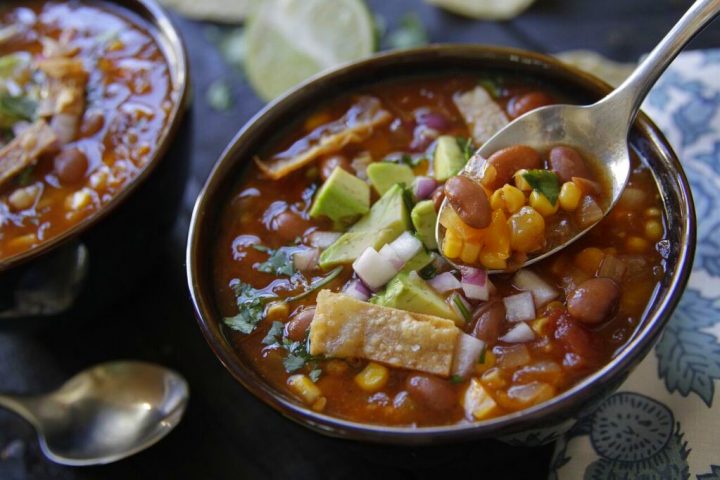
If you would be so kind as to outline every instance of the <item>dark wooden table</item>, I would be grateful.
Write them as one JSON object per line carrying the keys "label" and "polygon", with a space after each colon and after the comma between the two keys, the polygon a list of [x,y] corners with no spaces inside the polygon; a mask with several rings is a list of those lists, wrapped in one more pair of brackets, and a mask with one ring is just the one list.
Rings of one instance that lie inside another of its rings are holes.
{"label": "dark wooden table", "polygon": [[[49,333],[26,335],[0,333],[0,391],[39,392],[55,387],[72,374],[97,362],[122,358],[135,358],[158,362],[175,368],[188,378],[192,395],[186,417],[179,427],[158,445],[134,457],[106,467],[66,468],[47,462],[39,452],[32,428],[14,415],[0,411],[0,480],[91,479],[125,479],[364,478],[447,478],[464,475],[487,478],[545,478],[552,447],[514,448],[492,442],[422,450],[375,448],[324,438],[284,419],[251,396],[230,377],[209,350],[196,326],[186,288],[184,268],[184,244],[192,203],[216,158],[237,130],[263,105],[242,80],[242,75],[226,65],[207,35],[208,24],[176,19],[189,47],[195,91],[192,175],[186,191],[184,208],[158,267],[149,277],[138,280],[137,291],[127,293],[127,300],[118,305],[108,305],[107,312],[92,322]],[[441,12],[417,0],[367,0],[374,12],[384,17],[391,31],[405,12],[416,11],[425,23],[432,42],[472,42],[507,45],[548,52],[591,47],[617,60],[632,61],[650,49],[690,4],[690,0],[541,0],[523,16],[507,23],[474,22]],[[220,77],[233,84],[234,107],[226,113],[211,110],[204,99],[209,84]],[[720,47],[720,29],[716,26],[694,41],[694,48]]]}

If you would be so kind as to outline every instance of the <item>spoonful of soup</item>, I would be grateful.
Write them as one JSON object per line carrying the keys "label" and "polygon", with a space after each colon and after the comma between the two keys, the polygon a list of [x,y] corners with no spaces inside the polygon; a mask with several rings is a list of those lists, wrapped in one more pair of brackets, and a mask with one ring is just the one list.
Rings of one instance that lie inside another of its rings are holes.
{"label": "spoonful of soup", "polygon": [[459,174],[447,180],[436,227],[436,235],[440,252],[453,263],[485,268],[491,273],[527,266],[548,257],[578,239],[600,221],[620,199],[630,175],[630,158],[627,137],[644,98],[661,74],[687,43],[720,13],[720,0],[698,0],[621,86],[597,103],[588,106],[560,105],[545,106],[524,114],[497,132],[472,156]]}

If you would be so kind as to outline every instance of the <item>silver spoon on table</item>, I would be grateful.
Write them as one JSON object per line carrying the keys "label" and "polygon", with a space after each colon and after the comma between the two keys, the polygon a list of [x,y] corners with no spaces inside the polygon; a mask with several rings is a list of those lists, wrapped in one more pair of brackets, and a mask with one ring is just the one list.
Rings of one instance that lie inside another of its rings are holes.
{"label": "silver spoon on table", "polygon": [[153,364],[134,361],[119,361],[97,365],[76,375],[54,392],[35,396],[18,396],[0,395],[0,405],[20,415],[33,425],[38,433],[41,450],[51,460],[60,464],[75,466],[84,466],[110,463],[134,454],[154,444],[166,435],[179,423],[185,410],[189,396],[188,384],[180,375],[169,369]]}
{"label": "silver spoon on table", "polygon": [[[720,0],[697,0],[674,27],[625,81],[618,88],[595,104],[585,106],[565,105],[551,105],[529,112],[510,123],[498,132],[481,147],[468,162],[461,175],[472,175],[490,155],[506,147],[521,144],[544,150],[559,144],[568,145],[590,154],[604,165],[610,185],[611,200],[604,212],[605,216],[618,201],[628,181],[630,170],[630,158],[627,141],[628,134],[643,100],[662,73],[683,48],[720,13]],[[559,251],[579,238],[592,228],[595,224],[587,227],[565,243],[525,261],[524,267],[537,262]],[[442,246],[445,230],[438,220],[436,227],[437,244]],[[446,198],[440,209],[451,208]],[[491,269],[490,273],[500,273]]]}

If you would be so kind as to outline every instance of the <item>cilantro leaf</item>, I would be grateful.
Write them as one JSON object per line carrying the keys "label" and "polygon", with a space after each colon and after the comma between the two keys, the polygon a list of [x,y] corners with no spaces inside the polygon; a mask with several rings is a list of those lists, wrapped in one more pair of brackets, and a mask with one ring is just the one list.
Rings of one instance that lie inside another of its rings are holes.
{"label": "cilantro leaf", "polygon": [[428,35],[424,25],[418,15],[408,11],[400,20],[398,28],[390,34],[387,40],[388,46],[392,49],[405,49],[424,45],[428,43]]}
{"label": "cilantro leaf", "polygon": [[401,153],[392,153],[385,157],[382,161],[389,163],[404,164],[412,168],[416,167],[428,159],[424,153],[417,154]]}
{"label": "cilantro leaf", "polygon": [[272,345],[278,343],[278,338],[282,336],[284,329],[284,322],[274,321],[271,326],[266,335],[261,342],[265,345]]}
{"label": "cilantro leaf", "polygon": [[317,368],[317,363],[320,358],[312,356],[308,351],[308,341],[291,341],[285,337],[282,342],[282,345],[288,353],[283,362],[283,364],[287,373],[292,373],[303,368],[307,365],[311,367],[313,370]]}
{"label": "cilantro leaf", "polygon": [[250,285],[242,282],[238,282],[232,286],[235,296],[239,312],[234,316],[225,318],[224,323],[229,327],[242,333],[247,334],[252,333],[257,325],[262,319],[264,315],[265,303],[274,295],[255,289]]}
{"label": "cilantro leaf", "polygon": [[538,170],[530,170],[523,174],[523,178],[529,183],[532,188],[545,196],[550,201],[552,205],[556,205],[560,190],[560,184],[557,175],[553,172],[546,170],[536,169]]}
{"label": "cilantro leaf", "polygon": [[309,378],[310,378],[312,382],[316,383],[319,379],[323,371],[319,368],[314,368],[316,369],[311,370],[309,374]]}
{"label": "cilantro leaf", "polygon": [[472,157],[475,152],[475,148],[472,142],[471,138],[456,137],[456,140],[460,149],[462,152],[466,161],[468,161]]}
{"label": "cilantro leaf", "polygon": [[478,80],[478,84],[484,88],[493,99],[498,100],[502,95],[502,91],[498,81],[488,78]]}
{"label": "cilantro leaf", "polygon": [[456,384],[458,384],[463,382],[463,378],[459,375],[452,375],[450,379],[451,383]]}
{"label": "cilantro leaf", "polygon": [[306,360],[302,356],[291,353],[288,354],[283,361],[284,367],[287,373],[292,373],[299,370],[305,366]]}
{"label": "cilantro leaf", "polygon": [[337,277],[342,271],[342,266],[338,266],[327,275],[317,280],[308,286],[308,288],[303,292],[294,296],[288,297],[284,300],[288,303],[290,303],[301,299],[309,295],[314,291],[319,289],[323,287],[329,283]]}
{"label": "cilantro leaf", "polygon": [[292,250],[286,247],[282,247],[276,250],[267,250],[270,256],[266,261],[256,266],[256,270],[263,272],[272,274],[278,276],[283,275],[292,276],[295,272],[292,256]]}
{"label": "cilantro leaf", "polygon": [[0,94],[0,126],[7,128],[11,127],[16,123],[23,120],[30,121],[34,118],[37,105],[33,100],[22,96],[14,96],[7,94]]}

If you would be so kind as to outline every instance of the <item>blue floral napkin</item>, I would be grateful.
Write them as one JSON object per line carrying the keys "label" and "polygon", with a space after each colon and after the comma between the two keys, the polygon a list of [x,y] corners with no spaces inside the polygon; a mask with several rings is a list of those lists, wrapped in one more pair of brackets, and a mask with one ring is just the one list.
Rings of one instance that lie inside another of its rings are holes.
{"label": "blue floral napkin", "polygon": [[720,79],[720,49],[682,53],[662,77],[644,104],[643,109],[665,133],[681,160],[692,186],[699,225],[697,250],[693,272],[683,298],[655,348],[631,375],[618,392],[609,397],[593,414],[581,421],[557,443],[550,474],[551,479],[563,480],[588,479],[720,479],[720,395],[715,391],[716,381],[720,380],[720,229]]}

